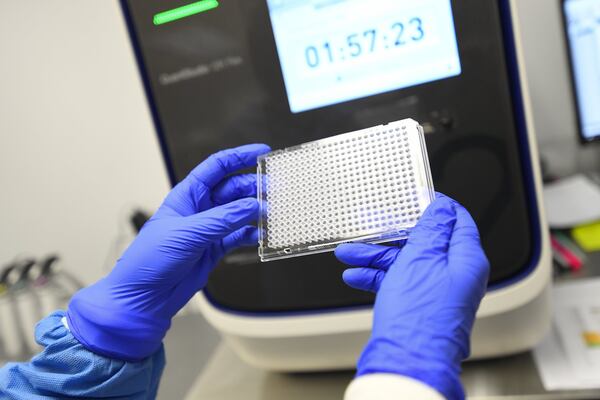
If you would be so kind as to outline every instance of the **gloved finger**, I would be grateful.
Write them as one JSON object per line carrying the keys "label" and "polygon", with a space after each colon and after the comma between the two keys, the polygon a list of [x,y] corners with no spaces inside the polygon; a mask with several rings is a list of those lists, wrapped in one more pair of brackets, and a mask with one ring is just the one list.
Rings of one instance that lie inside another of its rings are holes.
{"label": "gloved finger", "polygon": [[481,244],[479,231],[475,222],[468,210],[455,200],[441,193],[436,192],[436,199],[446,199],[452,203],[456,214],[456,220],[449,246],[449,255],[458,256],[465,254],[469,257],[477,253],[478,256],[485,256]]}
{"label": "gloved finger", "polygon": [[349,286],[353,288],[365,291],[378,292],[382,282],[386,275],[385,271],[381,269],[365,268],[352,268],[344,271],[342,277],[343,281]]}
{"label": "gloved finger", "polygon": [[193,170],[190,175],[210,189],[215,186],[228,175],[249,167],[255,166],[257,162],[257,157],[271,151],[270,147],[264,144],[251,144],[231,149],[223,150],[210,156]]}
{"label": "gloved finger", "polygon": [[452,202],[456,203],[456,201],[450,197],[444,194],[445,193],[437,192],[436,190],[435,195],[435,199],[446,199]]}
{"label": "gloved finger", "polygon": [[336,257],[342,262],[351,266],[378,268],[386,271],[396,259],[400,251],[398,248],[389,246],[355,243],[349,243],[338,246],[335,251]]}
{"label": "gloved finger", "polygon": [[433,250],[441,253],[448,250],[450,239],[457,219],[455,208],[452,200],[445,196],[438,198],[432,202],[423,214],[417,224],[411,231],[408,239],[403,251],[408,251],[422,249]]}
{"label": "gloved finger", "polygon": [[459,252],[473,246],[480,247],[480,237],[478,229],[471,215],[462,205],[455,203],[455,208],[457,216],[457,220],[453,232],[452,238],[450,244],[450,251],[455,252]]}
{"label": "gloved finger", "polygon": [[239,247],[246,246],[256,246],[258,243],[258,230],[256,227],[249,225],[235,231],[222,239],[222,249],[224,254],[235,249]]}
{"label": "gloved finger", "polygon": [[205,210],[211,206],[210,190],[228,175],[242,169],[255,165],[258,156],[270,151],[269,146],[262,144],[251,144],[232,149],[222,151],[212,155],[198,166],[183,180],[173,188],[155,215],[189,216]]}
{"label": "gloved finger", "polygon": [[489,273],[489,263],[481,245],[480,237],[478,229],[471,215],[462,205],[455,203],[457,218],[452,237],[450,243],[448,255],[452,260],[458,260],[459,265],[461,259],[472,264],[480,265],[484,271],[481,272],[486,275]]}
{"label": "gloved finger", "polygon": [[252,223],[257,219],[259,211],[258,202],[255,198],[243,198],[224,205],[218,206],[200,213],[187,217],[189,221],[189,231],[196,245],[200,246],[220,240],[241,228]]}
{"label": "gloved finger", "polygon": [[257,179],[256,174],[246,174],[242,175],[239,175],[226,178],[215,187],[212,192],[212,199],[215,204],[225,204],[240,198],[251,197],[256,197],[257,193]]}

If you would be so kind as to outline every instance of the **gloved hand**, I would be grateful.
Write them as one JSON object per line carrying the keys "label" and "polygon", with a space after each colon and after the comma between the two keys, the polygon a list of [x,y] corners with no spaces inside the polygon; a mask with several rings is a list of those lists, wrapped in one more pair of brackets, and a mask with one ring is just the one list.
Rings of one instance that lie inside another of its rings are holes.
{"label": "gloved hand", "polygon": [[252,174],[232,176],[227,175],[256,164],[258,156],[271,151],[267,145],[254,144],[216,153],[198,166],[171,191],[155,215],[146,223],[138,236],[119,260],[110,274],[95,284],[76,293],[68,306],[67,321],[71,332],[87,349],[104,356],[125,361],[139,361],[151,355],[159,349],[173,317],[206,283],[210,272],[226,252],[243,245],[256,245],[258,238],[257,228],[248,225],[258,218],[258,203],[256,199],[256,176]]}
{"label": "gloved hand", "polygon": [[478,306],[485,293],[489,270],[489,263],[481,247],[477,227],[468,212],[456,202],[440,194],[437,199],[431,204],[409,236],[403,248],[362,244],[343,244],[335,250],[339,260],[351,266],[362,267],[345,270],[343,280],[351,287],[376,292],[372,335],[359,360],[357,368],[358,376],[373,373],[392,373],[411,377],[429,385],[449,399],[464,399],[464,393],[459,378],[460,364],[469,354],[470,334]]}

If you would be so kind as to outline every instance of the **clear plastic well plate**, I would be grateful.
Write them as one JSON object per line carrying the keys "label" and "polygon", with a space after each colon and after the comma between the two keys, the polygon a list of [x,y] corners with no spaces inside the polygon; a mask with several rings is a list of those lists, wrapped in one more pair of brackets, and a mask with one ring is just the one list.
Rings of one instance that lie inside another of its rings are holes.
{"label": "clear plastic well plate", "polygon": [[258,161],[258,198],[261,208],[259,224],[259,255],[262,261],[267,261],[330,251],[343,242],[382,243],[406,238],[435,195],[422,128],[415,120],[407,119],[384,125],[339,135],[273,152],[260,157]]}

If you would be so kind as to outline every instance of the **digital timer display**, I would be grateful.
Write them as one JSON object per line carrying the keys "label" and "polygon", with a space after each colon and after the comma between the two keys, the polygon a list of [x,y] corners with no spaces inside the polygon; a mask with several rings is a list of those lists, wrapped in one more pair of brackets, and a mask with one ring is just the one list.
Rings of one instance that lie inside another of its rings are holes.
{"label": "digital timer display", "polygon": [[450,0],[380,0],[376,2],[361,0],[268,0],[269,11],[291,111],[296,113],[455,76],[462,72]]}

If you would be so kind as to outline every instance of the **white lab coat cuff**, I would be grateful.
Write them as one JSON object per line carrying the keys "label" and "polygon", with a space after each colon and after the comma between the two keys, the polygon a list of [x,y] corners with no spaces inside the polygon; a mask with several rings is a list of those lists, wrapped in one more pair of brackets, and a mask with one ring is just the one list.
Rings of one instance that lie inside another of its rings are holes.
{"label": "white lab coat cuff", "polygon": [[70,332],[70,329],[68,325],[67,319],[66,317],[62,317],[61,320],[62,325]]}
{"label": "white lab coat cuff", "polygon": [[402,399],[435,400],[444,400],[444,397],[438,392],[424,383],[408,377],[394,374],[386,374],[385,373],[364,375],[353,380],[346,390],[344,400],[397,400]]}

